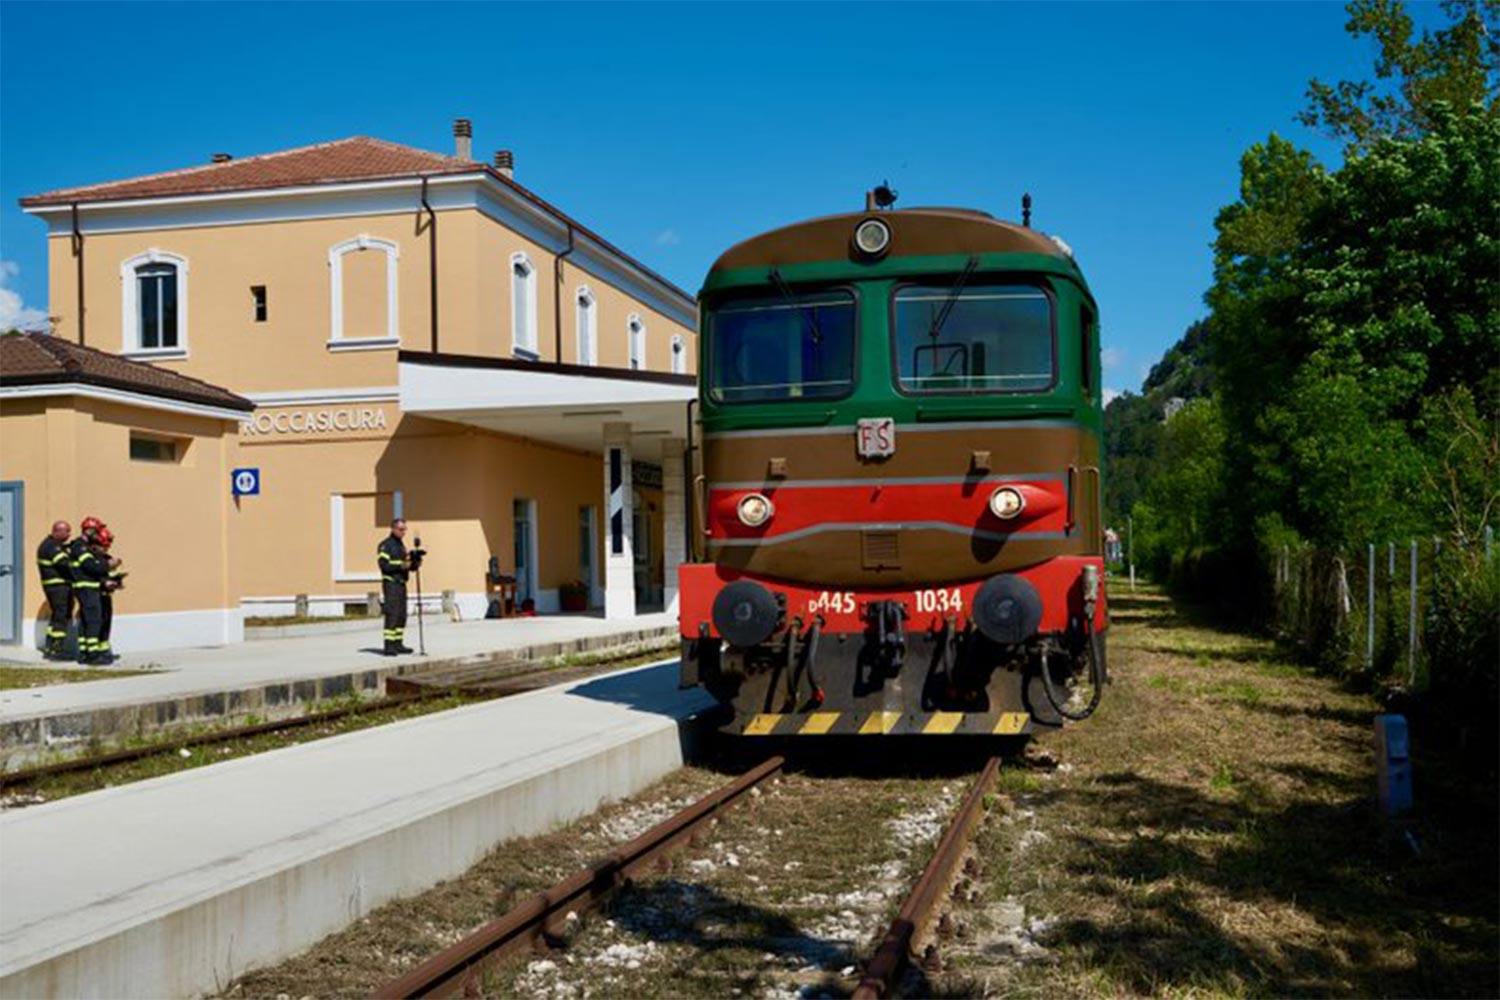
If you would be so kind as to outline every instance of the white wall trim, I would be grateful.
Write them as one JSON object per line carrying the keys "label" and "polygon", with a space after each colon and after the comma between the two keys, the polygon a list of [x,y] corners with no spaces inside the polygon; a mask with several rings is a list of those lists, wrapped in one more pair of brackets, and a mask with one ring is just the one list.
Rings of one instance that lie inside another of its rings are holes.
{"label": "white wall trim", "polygon": [[[120,266],[122,301],[121,353],[128,357],[146,359],[186,358],[188,354],[189,308],[189,260],[184,256],[154,247],[123,260]],[[142,348],[140,339],[136,269],[142,266],[157,263],[172,264],[177,270],[177,343],[171,346],[155,348]]]}
{"label": "white wall trim", "polygon": [[237,424],[249,416],[248,411],[168,399],[112,388],[76,383],[53,383],[38,385],[0,386],[0,399],[31,398],[74,395],[108,402],[119,403],[171,413],[231,420]]}
{"label": "white wall trim", "polygon": [[687,370],[686,365],[687,361],[686,352],[686,339],[680,334],[673,334],[670,342],[671,362],[670,369],[673,374],[686,374]]}
{"label": "white wall trim", "polygon": [[[362,345],[367,349],[399,345],[398,285],[399,281],[399,247],[395,242],[362,234],[331,246],[328,252],[330,272],[331,306],[329,348],[334,349],[337,342],[347,350]],[[383,338],[373,337],[345,338],[344,333],[342,272],[342,261],[345,254],[371,250],[382,252],[387,257],[386,282],[387,316],[386,333]]]}
{"label": "white wall trim", "polygon": [[[171,649],[234,644],[244,641],[244,611],[239,607],[228,608],[144,613],[116,613],[112,620],[111,645],[115,651],[125,655]],[[39,648],[47,622],[29,618],[23,622],[23,641],[31,648]]]}
{"label": "white wall trim", "polygon": [[[507,273],[510,284],[511,309],[510,314],[511,339],[513,352],[533,360],[538,356],[537,271],[536,265],[525,252],[518,251],[510,255]],[[523,302],[525,309],[524,323],[518,313],[517,302]],[[525,275],[517,274],[518,267],[524,269]]]}
{"label": "white wall trim", "polygon": [[345,338],[328,340],[326,347],[331,352],[347,352],[400,349],[400,338],[382,337],[380,338]]}
{"label": "white wall trim", "polygon": [[345,534],[344,495],[335,493],[330,495],[330,535],[331,573],[334,583],[355,583],[380,582],[382,576],[377,572],[354,573],[347,571],[343,561]]}
{"label": "white wall trim", "polygon": [[589,287],[585,284],[579,286],[575,295],[575,315],[577,360],[579,364],[595,366],[599,364],[597,321],[598,306],[596,297]]}
{"label": "white wall trim", "polygon": [[399,400],[399,386],[381,386],[383,387],[334,388],[246,393],[241,394],[261,407],[270,407],[365,402],[393,402]]}

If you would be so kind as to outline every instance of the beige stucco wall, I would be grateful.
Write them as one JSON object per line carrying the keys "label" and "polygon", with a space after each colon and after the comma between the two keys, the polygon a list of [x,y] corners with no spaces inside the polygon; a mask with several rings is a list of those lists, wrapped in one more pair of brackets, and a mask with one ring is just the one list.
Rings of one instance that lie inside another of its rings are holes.
{"label": "beige stucco wall", "polygon": [[[45,601],[34,563],[34,550],[55,519],[67,519],[77,528],[84,515],[105,519],[116,537],[113,553],[123,558],[130,576],[115,600],[116,615],[238,608],[240,591],[236,554],[239,542],[228,497],[230,473],[237,458],[237,421],[164,412],[71,396],[9,400],[0,404],[0,479],[24,481],[25,580],[23,618],[45,617]],[[133,462],[128,455],[131,430],[188,441],[180,463]]]}
{"label": "beige stucco wall", "polygon": [[[153,248],[187,259],[186,359],[154,362],[242,393],[395,385],[396,350],[330,351],[332,301],[329,250],[360,235],[398,246],[397,330],[403,349],[431,350],[429,244],[424,215],[412,214],[273,222],[86,236],[84,256],[88,346],[116,352],[125,350],[121,263]],[[553,253],[473,209],[439,212],[439,350],[450,353],[512,357],[511,257],[526,252],[537,272],[537,350],[543,360],[555,360],[554,304],[557,298]],[[596,298],[600,365],[627,367],[626,317],[639,314],[647,330],[647,368],[670,372],[672,335],[684,337],[688,373],[696,369],[696,334],[571,262],[565,262],[562,285],[562,361],[577,361],[575,305],[578,287],[586,284]],[[346,254],[343,304],[345,336],[383,335],[385,254],[377,249]],[[59,335],[77,340],[76,263],[66,234],[49,238],[49,296]],[[254,322],[250,287],[267,287],[268,320]]]}
{"label": "beige stucco wall", "polygon": [[[342,550],[347,575],[373,575],[375,546],[386,533],[392,494],[399,489],[411,531],[408,544],[419,534],[431,554],[423,572],[423,588],[435,594],[447,589],[469,594],[482,593],[489,556],[499,556],[502,573],[514,573],[513,501],[521,497],[537,501],[538,587],[546,591],[583,575],[579,563],[579,507],[602,507],[602,459],[597,455],[575,452],[451,423],[401,415],[395,403],[263,408],[255,416],[262,426],[279,424],[288,430],[243,435],[240,463],[261,469],[262,493],[239,500],[239,524],[249,542],[243,550],[242,588],[249,598],[344,595],[353,600],[379,588],[378,581],[334,578],[335,550]],[[318,414],[345,413],[341,423],[366,426],[356,430],[319,429],[296,431],[291,426],[318,427]],[[652,552],[660,565],[660,496],[649,489],[643,496],[657,505]],[[342,537],[334,535],[333,496],[349,497],[343,503],[345,523]],[[602,567],[603,515],[595,512],[601,538],[594,566]]]}

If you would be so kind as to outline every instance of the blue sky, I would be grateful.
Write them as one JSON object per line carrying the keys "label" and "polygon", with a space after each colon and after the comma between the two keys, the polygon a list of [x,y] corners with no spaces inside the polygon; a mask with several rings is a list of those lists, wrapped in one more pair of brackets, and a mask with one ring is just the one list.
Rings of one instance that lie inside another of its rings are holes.
{"label": "blue sky", "polygon": [[474,119],[476,157],[513,148],[518,179],[693,292],[718,252],[755,232],[811,216],[858,209],[865,189],[887,178],[906,204],[966,205],[1017,218],[1023,190],[1035,196],[1034,224],[1072,244],[1102,306],[1108,387],[1137,389],[1144,372],[1203,310],[1214,212],[1236,196],[1239,154],[1274,129],[1334,162],[1337,148],[1295,123],[1309,77],[1367,76],[1371,47],[1346,36],[1340,4],[923,4],[419,5],[5,4],[0,13],[0,320],[47,308],[43,225],[15,207],[22,195],[205,162],[215,150],[244,156],[362,133],[448,152],[453,117]]}

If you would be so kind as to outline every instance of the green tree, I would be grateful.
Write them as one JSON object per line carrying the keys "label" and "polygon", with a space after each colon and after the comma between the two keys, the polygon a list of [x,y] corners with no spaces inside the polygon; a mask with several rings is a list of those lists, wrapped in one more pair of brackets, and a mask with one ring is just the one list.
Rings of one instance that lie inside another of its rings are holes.
{"label": "green tree", "polygon": [[1351,152],[1368,149],[1381,138],[1411,139],[1430,131],[1441,106],[1495,116],[1500,88],[1500,4],[1493,0],[1448,0],[1441,5],[1449,24],[1419,34],[1403,0],[1354,0],[1345,7],[1350,16],[1345,29],[1356,38],[1372,37],[1380,50],[1374,66],[1374,80],[1340,81],[1332,85],[1313,79],[1306,93],[1310,104],[1299,116],[1299,121],[1345,142]]}

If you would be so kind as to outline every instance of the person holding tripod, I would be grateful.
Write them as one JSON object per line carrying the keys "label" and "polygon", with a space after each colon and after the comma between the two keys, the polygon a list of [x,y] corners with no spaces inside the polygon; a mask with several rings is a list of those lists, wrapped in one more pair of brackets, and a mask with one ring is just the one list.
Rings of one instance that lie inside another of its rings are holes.
{"label": "person holding tripod", "polygon": [[411,575],[419,570],[425,551],[419,547],[408,551],[403,540],[407,531],[406,521],[402,517],[392,520],[388,537],[381,542],[376,551],[382,578],[382,603],[384,616],[383,655],[390,656],[411,653],[415,651],[403,643],[407,612],[407,582]]}

